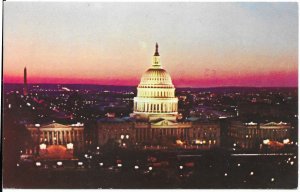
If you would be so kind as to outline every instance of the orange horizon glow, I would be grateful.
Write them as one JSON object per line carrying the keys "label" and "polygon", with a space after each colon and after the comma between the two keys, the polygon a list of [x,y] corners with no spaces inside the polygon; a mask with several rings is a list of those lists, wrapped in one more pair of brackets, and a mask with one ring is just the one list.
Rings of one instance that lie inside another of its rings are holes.
{"label": "orange horizon glow", "polygon": [[[186,79],[181,77],[177,78],[172,77],[172,81],[176,87],[193,87],[197,88],[206,87],[220,87],[224,86],[257,87],[298,87],[298,73],[296,72],[284,73],[286,72],[268,72],[270,73],[260,74],[237,76],[232,76],[213,78],[202,78]],[[50,77],[41,77],[29,76],[27,80],[29,84],[86,84],[105,85],[128,86],[136,86],[140,83],[140,78],[134,78],[102,79],[72,78]],[[4,83],[14,83],[23,84],[23,76],[5,76]]]}

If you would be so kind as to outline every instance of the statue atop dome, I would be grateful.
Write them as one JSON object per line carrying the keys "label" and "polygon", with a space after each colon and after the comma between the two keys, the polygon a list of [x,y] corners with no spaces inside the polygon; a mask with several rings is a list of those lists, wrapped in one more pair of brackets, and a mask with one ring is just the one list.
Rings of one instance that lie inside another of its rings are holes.
{"label": "statue atop dome", "polygon": [[156,43],[156,47],[154,55],[153,54],[152,68],[162,68],[160,61],[160,56],[158,50],[158,43]]}
{"label": "statue atop dome", "polygon": [[158,43],[156,43],[156,48],[154,56],[160,56],[158,50]]}

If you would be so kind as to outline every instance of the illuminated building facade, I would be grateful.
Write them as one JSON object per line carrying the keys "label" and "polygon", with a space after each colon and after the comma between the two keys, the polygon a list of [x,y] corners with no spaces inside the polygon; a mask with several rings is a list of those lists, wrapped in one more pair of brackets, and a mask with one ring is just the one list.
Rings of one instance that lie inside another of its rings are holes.
{"label": "illuminated building facade", "polygon": [[98,135],[98,144],[103,145],[111,141],[119,142],[120,144],[124,143],[134,145],[145,145],[149,146],[154,145],[170,145],[178,140],[182,145],[193,146],[199,148],[207,149],[220,146],[220,127],[219,122],[214,121],[206,122],[179,122],[171,124],[169,121],[158,121],[157,123],[151,122],[138,122],[133,119],[117,118],[104,118],[97,121]]}
{"label": "illuminated building facade", "polygon": [[277,123],[273,122],[265,123],[257,123],[251,122],[247,123],[243,123],[239,121],[233,121],[229,127],[228,130],[228,136],[230,137],[237,147],[246,148],[256,148],[260,147],[264,144],[268,144],[263,142],[266,142],[273,141],[281,143],[288,144],[290,141],[290,137],[291,125],[288,123],[281,122]]}
{"label": "illuminated building facade", "polygon": [[33,148],[32,153],[36,153],[40,151],[40,145],[43,144],[47,148],[54,145],[58,145],[67,147],[71,144],[74,149],[75,152],[79,152],[83,151],[84,145],[84,125],[80,123],[68,125],[65,125],[57,123],[52,123],[48,124],[43,124],[45,125],[37,124],[30,124],[26,125],[27,130],[29,131],[33,140],[34,146],[34,150]]}
{"label": "illuminated building facade", "polygon": [[219,122],[211,122],[189,121],[181,122],[177,121],[178,111],[178,99],[175,95],[175,89],[170,76],[162,67],[158,50],[158,46],[156,43],[156,49],[152,61],[152,65],[143,75],[137,89],[137,97],[134,98],[134,103],[133,114],[131,114],[131,118],[113,118],[115,117],[101,119],[97,122],[98,134],[98,144],[103,145],[112,140],[118,142],[122,145],[132,144],[149,146],[157,144],[160,145],[166,145],[177,142],[179,144],[187,146],[194,146],[206,148],[216,147],[220,145],[220,127]]}
{"label": "illuminated building facade", "polygon": [[134,98],[134,116],[136,119],[151,120],[149,121],[159,118],[167,119],[171,120],[175,120],[178,112],[178,98],[175,97],[175,88],[173,84],[170,75],[162,67],[160,60],[160,56],[158,50],[158,44],[156,44],[156,50],[153,57],[152,65],[143,75],[137,89],[137,97]]}

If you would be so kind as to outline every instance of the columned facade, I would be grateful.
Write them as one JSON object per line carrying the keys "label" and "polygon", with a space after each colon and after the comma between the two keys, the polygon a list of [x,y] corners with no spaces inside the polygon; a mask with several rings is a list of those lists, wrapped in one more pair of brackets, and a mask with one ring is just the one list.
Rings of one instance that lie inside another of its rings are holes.
{"label": "columned facade", "polygon": [[74,150],[78,152],[82,151],[83,150],[84,140],[84,124],[64,125],[56,123],[53,123],[45,125],[35,124],[36,125],[30,124],[26,126],[27,128],[30,132],[32,138],[37,147],[39,147],[39,144],[45,143],[47,146],[54,145],[62,145],[66,146],[67,144],[72,143],[74,146]]}

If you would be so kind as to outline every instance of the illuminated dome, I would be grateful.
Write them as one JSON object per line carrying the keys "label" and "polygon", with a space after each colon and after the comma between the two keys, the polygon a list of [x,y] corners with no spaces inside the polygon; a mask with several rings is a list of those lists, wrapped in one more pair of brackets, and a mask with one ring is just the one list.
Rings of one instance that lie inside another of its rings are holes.
{"label": "illuminated dome", "polygon": [[175,96],[175,88],[173,84],[170,75],[162,67],[160,61],[160,57],[158,51],[158,46],[156,43],[156,50],[153,59],[152,65],[143,75],[137,89],[137,97],[134,98],[134,113],[136,118],[145,119],[161,118],[170,119],[176,119],[178,104],[178,100]]}
{"label": "illuminated dome", "polygon": [[170,75],[163,69],[151,68],[144,73],[141,79],[141,81],[139,85],[139,87],[167,87],[174,88]]}

